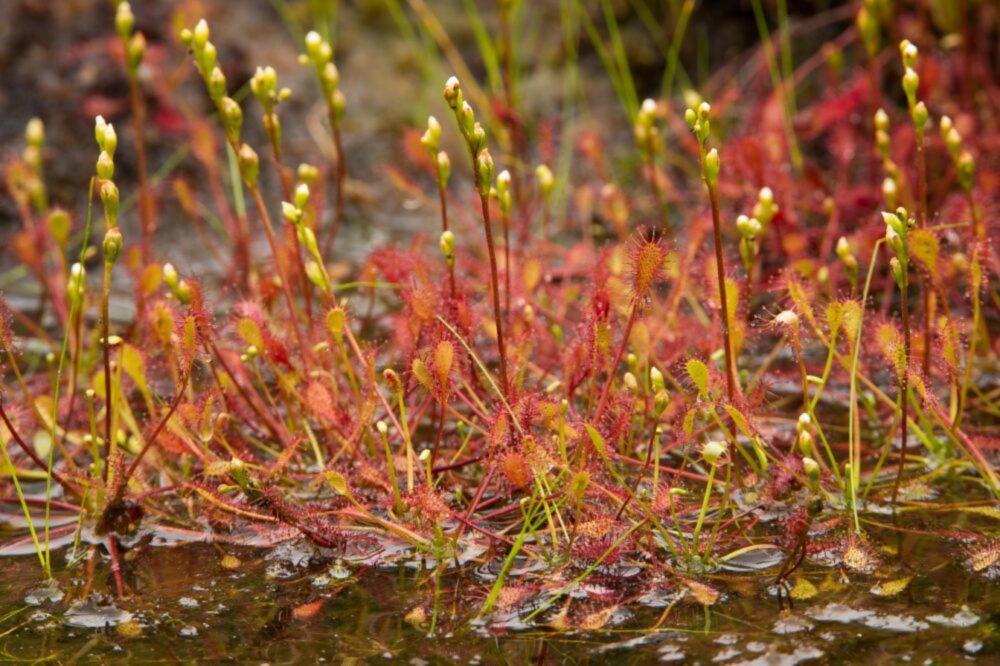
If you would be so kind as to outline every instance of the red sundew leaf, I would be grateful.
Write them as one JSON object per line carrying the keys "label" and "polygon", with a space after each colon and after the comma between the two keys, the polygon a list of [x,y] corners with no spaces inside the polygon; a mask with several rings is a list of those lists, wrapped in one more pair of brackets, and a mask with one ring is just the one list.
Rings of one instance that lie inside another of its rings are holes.
{"label": "red sundew leaf", "polygon": [[337,416],[332,397],[328,389],[320,381],[314,380],[307,385],[305,396],[306,403],[312,412],[328,422],[332,423],[337,420]]}

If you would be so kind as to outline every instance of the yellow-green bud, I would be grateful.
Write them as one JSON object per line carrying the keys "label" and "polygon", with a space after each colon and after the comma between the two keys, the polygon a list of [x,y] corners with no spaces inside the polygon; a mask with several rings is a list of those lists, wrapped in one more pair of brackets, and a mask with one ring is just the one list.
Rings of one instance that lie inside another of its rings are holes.
{"label": "yellow-green bud", "polygon": [[111,227],[106,232],[103,242],[103,250],[106,262],[112,264],[116,262],[120,254],[123,244],[123,239],[120,230],[116,227]]}
{"label": "yellow-green bud", "polygon": [[476,160],[477,165],[478,185],[479,193],[483,196],[487,196],[490,190],[493,181],[494,173],[494,163],[492,158],[488,149],[484,148],[478,154]]}
{"label": "yellow-green bud", "polygon": [[663,390],[665,387],[663,374],[657,367],[651,367],[649,371],[650,385],[654,393]]}
{"label": "yellow-green bud", "polygon": [[911,107],[916,104],[916,94],[919,87],[919,77],[915,71],[911,68],[907,68],[904,74],[902,81],[903,88],[907,98],[908,103]]}
{"label": "yellow-green bud", "polygon": [[713,148],[705,156],[704,162],[705,172],[705,177],[709,184],[714,187],[717,183],[719,173],[721,166],[717,149]]}
{"label": "yellow-green bud", "polygon": [[77,300],[83,295],[86,282],[86,271],[82,264],[77,262],[72,265],[70,269],[70,273],[67,285],[68,294],[73,301]]}
{"label": "yellow-green bud", "polygon": [[307,184],[302,183],[297,186],[294,194],[295,204],[299,209],[303,209],[308,205],[310,197],[310,190]]}
{"label": "yellow-green bud", "polygon": [[131,35],[134,28],[135,19],[129,2],[122,2],[117,5],[115,20],[115,28],[121,38],[125,41]]}
{"label": "yellow-green bud", "polygon": [[313,183],[318,179],[319,173],[318,169],[314,166],[307,163],[303,163],[298,166],[297,173],[298,178],[302,183],[309,184]]}
{"label": "yellow-green bud", "polygon": [[635,376],[632,372],[626,372],[623,377],[623,384],[626,390],[633,394],[638,393],[638,382]]}
{"label": "yellow-green bud", "polygon": [[230,97],[226,96],[221,99],[220,105],[223,123],[227,134],[231,142],[236,143],[239,138],[242,122],[242,112],[238,103]]}
{"label": "yellow-green bud", "polygon": [[209,27],[205,19],[199,20],[194,29],[193,34],[192,45],[195,50],[203,49],[208,42],[210,35]]}
{"label": "yellow-green bud", "polygon": [[911,113],[911,118],[918,133],[923,134],[926,126],[929,120],[929,115],[925,105],[921,100],[915,104]]}
{"label": "yellow-green bud", "polygon": [[669,394],[665,389],[661,389],[655,392],[653,404],[654,412],[658,417],[664,412],[669,403]]}
{"label": "yellow-green bud", "polygon": [[539,190],[544,200],[548,200],[554,186],[554,177],[550,168],[544,164],[539,164],[536,168],[535,172]]}
{"label": "yellow-green bud", "polygon": [[128,41],[126,51],[127,62],[129,69],[134,71],[140,64],[144,56],[146,48],[146,40],[144,34],[140,32],[133,35]]}
{"label": "yellow-green bud", "polygon": [[100,190],[100,195],[101,199],[109,225],[113,227],[116,223],[120,204],[120,198],[118,189],[113,181],[108,180],[103,183]]}
{"label": "yellow-green bud", "polygon": [[445,151],[439,151],[436,156],[436,165],[438,177],[442,186],[446,186],[450,177],[451,169],[450,159]]}
{"label": "yellow-green bud", "polygon": [[259,157],[252,147],[245,143],[239,148],[238,159],[240,171],[242,177],[249,187],[255,186],[258,178],[259,170]]}
{"label": "yellow-green bud", "polygon": [[900,42],[899,47],[902,60],[904,67],[911,68],[914,66],[919,53],[917,47],[908,40],[905,39]]}
{"label": "yellow-green bud", "polygon": [[29,146],[40,147],[44,141],[44,122],[40,119],[36,117],[29,120],[25,129],[25,140]]}
{"label": "yellow-green bud", "polygon": [[179,278],[178,274],[174,266],[170,262],[163,264],[162,271],[163,282],[172,290],[176,290],[178,284]]}
{"label": "yellow-green bud", "polygon": [[727,448],[726,443],[721,441],[710,441],[703,446],[702,451],[702,456],[708,464],[714,466],[725,455]]}
{"label": "yellow-green bud", "polygon": [[438,151],[442,129],[440,124],[432,114],[427,121],[427,128],[421,138],[421,142],[427,149],[433,153]]}
{"label": "yellow-green bud", "polygon": [[96,172],[99,178],[103,180],[110,180],[113,178],[114,170],[114,162],[110,155],[105,151],[101,151],[96,164]]}
{"label": "yellow-green bud", "polygon": [[454,75],[447,80],[444,89],[444,97],[449,106],[454,110],[458,109],[462,101],[461,89],[459,81]]}
{"label": "yellow-green bud", "polygon": [[283,217],[292,224],[298,224],[301,220],[302,212],[292,203],[283,201],[281,204],[282,212]]}
{"label": "yellow-green bud", "polygon": [[450,229],[442,233],[440,237],[439,246],[441,252],[444,257],[450,260],[454,255],[455,240],[453,232]]}

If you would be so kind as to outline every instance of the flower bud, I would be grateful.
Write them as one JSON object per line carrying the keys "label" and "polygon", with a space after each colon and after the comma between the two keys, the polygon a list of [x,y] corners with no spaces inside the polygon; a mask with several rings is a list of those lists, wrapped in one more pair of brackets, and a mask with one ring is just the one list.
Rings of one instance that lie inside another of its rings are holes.
{"label": "flower bud", "polygon": [[192,45],[195,50],[203,49],[208,42],[210,35],[209,27],[205,19],[200,19],[196,25],[192,34],[193,34]]}
{"label": "flower bud", "polygon": [[654,412],[658,418],[664,412],[669,403],[669,394],[665,389],[661,389],[655,392],[653,404]]}
{"label": "flower bud", "polygon": [[67,287],[68,294],[72,300],[77,300],[83,295],[86,283],[86,271],[82,264],[76,262],[71,267]]}
{"label": "flower bud", "polygon": [[305,263],[305,273],[310,282],[319,288],[325,291],[327,290],[328,286],[326,279],[321,266],[315,260],[310,260]]}
{"label": "flower bud", "polygon": [[487,196],[493,181],[494,171],[494,163],[492,158],[488,149],[484,148],[479,153],[476,159],[478,182],[478,188],[481,196]]}
{"label": "flower bud", "polygon": [[959,180],[963,188],[967,190],[971,189],[974,183],[975,171],[975,162],[971,153],[964,149],[959,155],[957,159],[956,165],[958,172]]}
{"label": "flower bud", "polygon": [[850,255],[851,251],[849,243],[846,237],[841,236],[838,240],[836,246],[836,254],[842,259],[846,256]]}
{"label": "flower bud", "polygon": [[713,148],[705,156],[704,165],[705,177],[709,184],[714,187],[717,183],[719,173],[721,166],[717,149]]}
{"label": "flower bud", "polygon": [[238,162],[242,178],[251,188],[255,186],[258,178],[259,170],[259,157],[252,147],[245,143],[240,148],[238,154]]}
{"label": "flower bud", "polygon": [[890,260],[890,268],[891,274],[898,287],[901,289],[905,286],[904,275],[901,263],[897,257],[892,257]]}
{"label": "flower bud", "polygon": [[797,420],[796,425],[796,429],[798,433],[809,430],[812,425],[812,420],[811,416],[807,413],[801,413]]}
{"label": "flower bud", "polygon": [[439,247],[442,254],[446,259],[451,259],[454,255],[454,247],[455,241],[453,232],[450,230],[442,232],[439,243]]}
{"label": "flower bud", "polygon": [[380,435],[385,436],[388,432],[388,427],[384,420],[379,420],[376,424],[376,428]]}
{"label": "flower bud", "polygon": [[898,201],[898,190],[895,180],[887,177],[883,180],[882,189],[884,199],[888,208],[894,208]]}
{"label": "flower bud", "polygon": [[103,180],[110,180],[113,178],[114,170],[114,163],[110,155],[105,151],[101,151],[96,164],[96,172],[99,178]]}
{"label": "flower bud", "polygon": [[128,42],[126,50],[127,63],[130,70],[134,71],[141,63],[145,53],[146,47],[146,40],[144,34],[140,32],[133,35]]}
{"label": "flower bud", "polygon": [[339,89],[332,91],[330,98],[330,104],[333,114],[333,120],[337,125],[343,117],[347,103],[345,94]]}
{"label": "flower bud", "polygon": [[888,132],[890,120],[884,109],[879,108],[874,115],[874,125],[877,131]]}
{"label": "flower bud", "polygon": [[322,60],[323,52],[322,46],[323,41],[320,35],[315,31],[310,31],[305,38],[305,45],[307,53],[311,61],[316,65],[321,66],[326,62]]}
{"label": "flower bud", "polygon": [[918,48],[908,40],[905,39],[900,42],[899,47],[904,67],[911,68],[915,65],[918,54]]}
{"label": "flower bud", "polygon": [[536,179],[538,183],[539,191],[541,192],[543,199],[548,200],[554,186],[554,177],[550,168],[546,164],[541,164],[536,167]]}
{"label": "flower bud", "polygon": [[924,103],[921,101],[915,104],[911,113],[911,118],[918,133],[922,135],[929,120],[929,116],[928,111]]}
{"label": "flower bud", "polygon": [[103,250],[105,258],[105,262],[113,264],[117,261],[121,251],[123,243],[123,239],[120,230],[116,227],[111,227],[106,232],[103,242]]}
{"label": "flower bud", "polygon": [[913,69],[907,68],[904,74],[902,81],[903,88],[908,100],[908,102],[912,107],[916,102],[916,95],[919,85],[919,77]]}
{"label": "flower bud", "polygon": [[820,470],[819,465],[816,460],[810,457],[804,457],[802,461],[803,468],[808,478],[813,486],[814,490],[818,489],[818,485],[820,478]]}
{"label": "flower bud", "polygon": [[319,173],[318,169],[314,166],[307,163],[303,163],[298,166],[297,173],[298,178],[302,183],[309,184],[313,183],[318,179]]}
{"label": "flower bud", "polygon": [[40,147],[44,141],[44,122],[40,119],[36,117],[30,119],[25,128],[25,140],[29,146]]}
{"label": "flower bud", "polygon": [[442,186],[446,186],[449,179],[450,178],[451,168],[450,160],[446,152],[441,151],[437,153],[436,160],[436,165],[438,178]]}
{"label": "flower bud", "polygon": [[134,28],[135,19],[129,2],[120,2],[117,7],[115,18],[115,27],[120,37],[124,40],[128,39]]}
{"label": "flower bud", "polygon": [[475,122],[470,133],[470,140],[474,153],[478,154],[482,150],[486,148],[487,142],[486,134],[480,123]]}
{"label": "flower bud", "polygon": [[162,271],[163,282],[172,290],[176,290],[178,284],[179,278],[178,274],[174,266],[170,262],[163,264]]}
{"label": "flower bud", "polygon": [[304,183],[302,183],[297,186],[294,194],[295,204],[299,209],[304,209],[308,205],[310,197],[310,188]]}
{"label": "flower bud", "polygon": [[220,104],[222,118],[227,136],[232,143],[238,142],[242,123],[242,112],[238,103],[230,97],[224,96]]}
{"label": "flower bud", "polygon": [[654,393],[664,389],[665,386],[662,372],[657,367],[651,367],[649,371],[650,385]]}
{"label": "flower bud", "polygon": [[115,226],[120,204],[120,198],[118,189],[113,181],[108,180],[101,185],[100,195],[109,226]]}
{"label": "flower bud", "polygon": [[444,97],[449,106],[454,110],[458,109],[462,100],[460,84],[456,76],[452,76],[446,82],[444,90]]}
{"label": "flower bud", "polygon": [[702,456],[708,464],[714,466],[726,452],[727,446],[725,442],[721,441],[710,441],[703,446],[702,451]]}
{"label": "flower bud", "polygon": [[441,125],[433,115],[428,117],[427,128],[421,138],[421,143],[432,153],[438,151],[441,134]]}
{"label": "flower bud", "polygon": [[283,201],[281,204],[283,218],[293,224],[298,224],[301,220],[302,212],[292,203]]}
{"label": "flower bud", "polygon": [[623,384],[626,390],[634,394],[638,393],[638,384],[637,380],[635,376],[632,372],[626,372],[623,377]]}

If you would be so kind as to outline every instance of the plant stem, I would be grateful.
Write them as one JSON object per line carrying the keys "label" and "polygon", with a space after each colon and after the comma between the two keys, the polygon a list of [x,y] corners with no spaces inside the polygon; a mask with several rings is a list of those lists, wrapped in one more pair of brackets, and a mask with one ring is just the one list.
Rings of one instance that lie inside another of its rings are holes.
{"label": "plant stem", "polygon": [[[505,343],[501,313],[498,272],[489,208],[488,194],[480,194],[482,214],[491,272],[491,284],[493,308],[497,335],[502,393],[504,397],[508,396],[510,388],[508,380]],[[478,183],[478,168],[476,168],[476,179]]]}
{"label": "plant stem", "polygon": [[[705,182],[708,189],[712,212],[714,241],[718,284],[720,301],[726,370],[727,388],[727,398],[731,403],[734,399],[738,382],[736,375],[733,349],[731,337],[728,301],[722,245],[721,224],[717,192],[717,188],[709,180],[706,173]],[[704,175],[704,153],[702,159],[702,170]]]}

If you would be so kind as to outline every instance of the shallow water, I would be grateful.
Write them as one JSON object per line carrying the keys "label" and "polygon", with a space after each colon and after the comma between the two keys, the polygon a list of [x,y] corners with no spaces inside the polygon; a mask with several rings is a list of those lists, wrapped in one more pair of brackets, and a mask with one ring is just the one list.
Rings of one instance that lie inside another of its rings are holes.
{"label": "shallow water", "polygon": [[[122,578],[126,596],[116,600],[114,579],[104,547],[91,548],[93,559],[57,575],[55,585],[41,584],[37,559],[25,555],[4,559],[0,574],[0,654],[17,660],[52,659],[61,662],[230,660],[242,662],[307,663],[323,660],[411,663],[630,663],[667,662],[747,664],[854,663],[987,663],[1000,658],[1000,589],[986,577],[964,570],[960,549],[935,538],[907,537],[900,545],[907,561],[899,566],[892,535],[882,541],[881,567],[871,576],[806,563],[793,578],[795,606],[780,611],[771,581],[780,558],[768,549],[751,552],[704,581],[723,593],[715,605],[702,607],[688,588],[645,574],[641,566],[619,565],[614,572],[598,572],[573,593],[568,612],[574,627],[601,627],[557,633],[545,627],[564,602],[536,618],[537,624],[524,621],[538,600],[498,610],[487,618],[475,619],[490,571],[472,561],[443,575],[437,636],[427,636],[434,589],[421,562],[355,557],[316,549],[295,538],[269,550],[168,539],[147,534],[123,551]],[[887,597],[899,580],[911,577],[905,589]],[[419,605],[428,611],[424,622],[409,612]],[[70,549],[62,548],[52,559],[59,567]]]}

